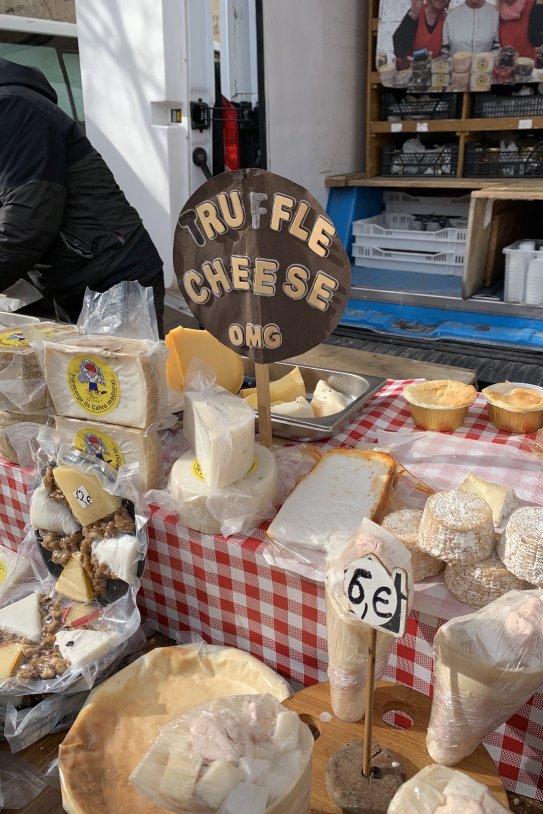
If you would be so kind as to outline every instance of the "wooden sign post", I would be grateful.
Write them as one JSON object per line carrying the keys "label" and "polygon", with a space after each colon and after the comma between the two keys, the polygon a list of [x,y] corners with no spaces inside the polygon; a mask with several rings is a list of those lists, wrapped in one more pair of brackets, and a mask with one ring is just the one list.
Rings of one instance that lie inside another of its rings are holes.
{"label": "wooden sign post", "polygon": [[189,200],[179,215],[174,242],[174,267],[181,290],[198,322],[225,345],[255,363],[260,440],[266,447],[272,444],[269,380],[269,364],[310,350],[328,337],[337,325],[350,295],[351,265],[333,224],[319,203],[307,190],[287,179],[264,170],[248,169],[213,177],[202,185]]}

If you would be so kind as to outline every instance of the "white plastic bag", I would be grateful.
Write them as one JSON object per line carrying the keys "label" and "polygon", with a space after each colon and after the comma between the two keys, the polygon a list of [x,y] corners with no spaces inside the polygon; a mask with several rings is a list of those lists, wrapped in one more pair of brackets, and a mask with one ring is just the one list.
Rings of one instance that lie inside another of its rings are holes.
{"label": "white plastic bag", "polygon": [[491,794],[488,787],[462,772],[437,765],[430,765],[423,768],[400,787],[390,802],[387,814],[453,814],[467,814],[500,814],[509,810],[496,800]]}

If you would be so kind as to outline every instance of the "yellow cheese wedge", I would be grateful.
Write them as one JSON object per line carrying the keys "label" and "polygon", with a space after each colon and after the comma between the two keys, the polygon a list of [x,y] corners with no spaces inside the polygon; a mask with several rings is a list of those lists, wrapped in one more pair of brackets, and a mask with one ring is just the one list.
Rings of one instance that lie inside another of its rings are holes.
{"label": "yellow cheese wedge", "polygon": [[80,627],[87,624],[97,618],[100,614],[100,608],[96,602],[74,602],[68,609],[63,619],[64,624],[71,627]]}
{"label": "yellow cheese wedge", "polygon": [[12,676],[18,667],[23,657],[23,648],[21,644],[15,642],[2,645],[0,645],[0,680],[6,679]]}
{"label": "yellow cheese wedge", "polygon": [[[307,394],[303,378],[298,367],[295,367],[285,376],[277,380],[270,382],[270,403],[289,402],[295,401],[299,397],[306,398]],[[241,391],[240,394],[252,408],[257,409],[257,397],[256,388],[249,388]]]}
{"label": "yellow cheese wedge", "polygon": [[183,393],[186,373],[190,362],[194,359],[198,359],[214,371],[218,385],[235,394],[240,390],[243,380],[243,365],[241,357],[236,353],[224,345],[207,331],[187,328],[180,326],[173,329],[166,335],[165,342],[169,353],[166,365],[166,373],[168,386]]}
{"label": "yellow cheese wedge", "polygon": [[53,471],[55,482],[64,495],[76,520],[84,527],[111,514],[121,506],[121,499],[105,491],[94,474],[66,466],[57,466]]}
{"label": "yellow cheese wedge", "polygon": [[87,602],[94,598],[94,592],[90,581],[81,564],[80,555],[77,554],[72,556],[60,575],[56,583],[56,591],[61,594],[78,602]]}

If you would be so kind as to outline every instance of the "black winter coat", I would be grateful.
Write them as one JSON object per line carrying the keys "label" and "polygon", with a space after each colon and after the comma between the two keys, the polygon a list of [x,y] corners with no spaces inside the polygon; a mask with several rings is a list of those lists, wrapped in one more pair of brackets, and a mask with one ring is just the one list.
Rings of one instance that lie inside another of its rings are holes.
{"label": "black winter coat", "polygon": [[161,280],[162,262],[135,209],[130,206],[104,161],[88,140],[80,127],[58,107],[56,93],[39,70],[0,59],[0,291],[30,271],[32,280],[63,309],[72,320],[77,319],[85,288],[102,291],[123,280],[137,280],[145,286]]}

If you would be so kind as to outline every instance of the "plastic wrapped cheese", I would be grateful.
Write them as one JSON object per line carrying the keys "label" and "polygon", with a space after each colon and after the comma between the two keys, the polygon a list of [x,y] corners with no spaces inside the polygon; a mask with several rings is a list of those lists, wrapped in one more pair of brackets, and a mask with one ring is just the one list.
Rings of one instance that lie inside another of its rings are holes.
{"label": "plastic wrapped cheese", "polygon": [[80,526],[74,517],[68,506],[63,503],[50,497],[44,482],[32,494],[30,505],[30,520],[31,526],[35,529],[44,529],[63,536],[73,534],[79,530]]}
{"label": "plastic wrapped cheese", "polygon": [[13,446],[10,440],[8,432],[5,429],[19,423],[28,423],[43,424],[47,423],[48,418],[47,414],[43,413],[33,414],[35,413],[25,414],[20,412],[0,411],[0,454],[7,460],[13,463],[20,463],[17,450]]}
{"label": "plastic wrapped cheese", "polygon": [[143,432],[144,430],[110,424],[105,428],[99,423],[56,416],[55,421],[61,443],[66,444],[104,461],[117,470],[123,465],[131,468],[143,491],[159,487],[160,481],[163,475],[163,457],[160,439],[156,431]]}
{"label": "plastic wrapped cheese", "polygon": [[99,420],[106,423],[139,428],[145,428],[161,419],[166,411],[167,393],[165,362],[167,351],[162,343],[111,336],[81,336],[69,337],[42,337],[43,361],[46,380],[57,414],[74,418]]}
{"label": "plastic wrapped cheese", "polygon": [[253,465],[255,444],[255,418],[253,410],[241,399],[220,388],[207,388],[201,391],[186,391],[183,424],[183,431],[198,461],[202,475],[212,489],[225,487],[245,477]]}
{"label": "plastic wrapped cheese", "polygon": [[488,787],[460,771],[437,765],[428,765],[403,784],[393,797],[388,807],[387,814],[499,814],[510,810],[493,797]]}
{"label": "plastic wrapped cheese", "polygon": [[507,720],[521,705],[525,703],[543,682],[543,591],[537,590],[511,591],[475,613],[451,619],[437,631],[434,641],[434,665],[435,681],[431,715],[427,737],[427,752],[436,763],[453,765],[472,753],[487,735]]}
{"label": "plastic wrapped cheese", "polygon": [[32,575],[32,569],[29,560],[25,557],[0,544],[0,603],[9,593],[11,588],[17,584],[25,580]]}
{"label": "plastic wrapped cheese", "polygon": [[308,728],[295,712],[287,710],[271,695],[250,695],[221,698],[194,709],[163,727],[158,737],[130,775],[130,780],[140,792],[158,806],[169,811],[202,814],[218,811],[224,814],[302,814],[309,811],[311,788],[311,762],[313,738]]}
{"label": "plastic wrapped cheese", "polygon": [[179,504],[179,513],[182,520],[188,527],[210,534],[229,534],[255,527],[264,519],[272,515],[279,496],[279,482],[277,465],[273,453],[260,445],[255,445],[253,466],[245,477],[221,489],[212,489],[201,474],[198,463],[192,451],[185,453],[173,466],[170,477],[169,490],[171,494]]}
{"label": "plastic wrapped cheese", "polygon": [[[344,589],[344,567],[359,558],[375,554],[389,571],[396,567],[405,569],[408,574],[409,605],[412,601],[413,591],[410,553],[393,535],[365,518],[362,527],[362,534],[350,542],[336,555],[328,558],[325,584],[327,611],[328,648],[330,692],[332,708],[336,716],[341,720],[352,722],[360,720],[365,715],[365,689],[367,682],[367,664],[370,627],[349,613],[348,601]],[[377,680],[383,676],[395,638],[386,632],[377,632],[375,676]]]}

